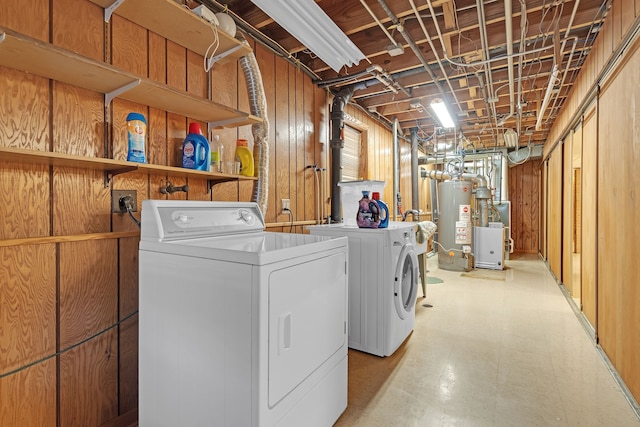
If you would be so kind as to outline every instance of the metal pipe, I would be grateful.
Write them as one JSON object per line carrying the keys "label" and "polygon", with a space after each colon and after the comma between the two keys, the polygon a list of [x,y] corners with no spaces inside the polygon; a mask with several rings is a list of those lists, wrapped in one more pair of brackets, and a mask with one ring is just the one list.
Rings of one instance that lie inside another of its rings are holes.
{"label": "metal pipe", "polygon": [[393,201],[392,205],[393,209],[393,220],[398,213],[398,206],[397,199],[400,192],[399,187],[400,175],[399,171],[400,165],[399,146],[398,135],[399,121],[397,117],[394,117],[393,124],[393,168],[393,174],[394,178],[393,183]]}
{"label": "metal pipe", "polygon": [[408,0],[411,6],[428,43],[432,50],[435,57],[437,63],[451,92],[451,93],[460,112],[464,111],[455,93],[455,91],[451,84],[451,82],[445,69],[438,53],[428,32],[413,0]]}
{"label": "metal pipe", "polygon": [[417,134],[418,128],[415,127],[410,129],[411,135],[411,169],[412,203],[412,209],[419,211],[420,207],[419,200],[419,191],[418,168],[418,136]]}
{"label": "metal pipe", "polygon": [[341,180],[342,176],[342,150],[344,147],[344,137],[343,133],[344,127],[344,108],[353,94],[354,88],[347,87],[340,90],[334,97],[330,116],[331,124],[331,138],[330,142],[331,152],[331,202],[331,216],[332,222],[341,222],[341,197],[340,188],[338,184]]}
{"label": "metal pipe", "polygon": [[431,69],[429,65],[416,44],[395,15],[391,10],[384,0],[378,0],[378,2],[401,34],[412,50],[417,59],[421,62],[422,66],[429,75],[437,89],[443,97],[446,97],[444,89]]}
{"label": "metal pipe", "polygon": [[501,120],[503,124],[508,119],[514,115],[515,109],[514,110],[515,102],[514,78],[513,46],[513,28],[512,21],[513,17],[512,4],[512,0],[504,0],[505,10],[505,25],[508,62],[509,100],[510,98],[510,112],[508,116]]}
{"label": "metal pipe", "polygon": [[[484,0],[476,0],[477,13],[478,17],[479,29],[482,50],[484,58],[490,59],[491,57],[487,39],[488,40],[484,7]],[[497,126],[497,116],[494,97],[495,97],[493,86],[493,80],[490,66],[485,65],[484,68],[487,81],[486,83],[488,91],[488,99],[491,111]],[[496,142],[497,144],[497,137]]]}
{"label": "metal pipe", "polygon": [[397,43],[390,34],[386,28],[376,16],[365,1],[366,0],[360,0],[360,2],[377,24],[382,30],[390,41],[394,44],[396,44]]}

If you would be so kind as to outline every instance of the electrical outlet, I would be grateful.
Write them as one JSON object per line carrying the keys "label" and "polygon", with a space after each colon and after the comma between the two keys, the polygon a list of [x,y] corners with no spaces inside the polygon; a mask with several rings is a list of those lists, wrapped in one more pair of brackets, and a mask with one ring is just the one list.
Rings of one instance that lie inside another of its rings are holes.
{"label": "electrical outlet", "polygon": [[137,211],[137,190],[113,190],[111,194],[111,213],[126,213],[127,211],[125,207],[120,202],[123,198],[128,196],[132,199],[131,203],[132,209],[132,213]]}
{"label": "electrical outlet", "polygon": [[290,210],[290,199],[281,199],[281,208],[282,212],[289,210]]}

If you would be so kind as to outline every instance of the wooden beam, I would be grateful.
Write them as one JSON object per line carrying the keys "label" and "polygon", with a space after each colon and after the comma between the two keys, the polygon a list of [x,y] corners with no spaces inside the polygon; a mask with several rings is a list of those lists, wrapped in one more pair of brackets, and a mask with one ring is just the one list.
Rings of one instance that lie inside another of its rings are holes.
{"label": "wooden beam", "polygon": [[442,4],[443,10],[444,20],[446,29],[452,29],[456,27],[456,18],[455,9],[453,3],[454,2],[450,0]]}

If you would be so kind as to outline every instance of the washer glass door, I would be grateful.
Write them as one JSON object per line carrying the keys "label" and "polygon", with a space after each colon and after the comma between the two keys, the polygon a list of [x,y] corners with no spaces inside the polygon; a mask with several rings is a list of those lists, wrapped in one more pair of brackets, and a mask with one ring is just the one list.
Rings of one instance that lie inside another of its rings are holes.
{"label": "washer glass door", "polygon": [[403,319],[413,312],[416,300],[418,283],[419,282],[418,261],[414,246],[408,243],[402,247],[396,268],[394,282],[394,299],[396,310],[400,318]]}

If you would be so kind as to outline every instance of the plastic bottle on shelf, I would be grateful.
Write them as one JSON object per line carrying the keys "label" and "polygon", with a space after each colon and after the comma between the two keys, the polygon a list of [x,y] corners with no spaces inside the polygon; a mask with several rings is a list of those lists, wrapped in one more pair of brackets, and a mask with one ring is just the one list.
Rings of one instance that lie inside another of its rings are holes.
{"label": "plastic bottle on shelf", "polygon": [[223,161],[224,145],[220,142],[219,135],[214,135],[212,134],[209,141],[210,147],[210,170],[213,172],[223,172]]}
{"label": "plastic bottle on shelf", "polygon": [[146,133],[146,121],[143,114],[132,112],[127,115],[127,138],[128,146],[127,161],[142,163],[146,163],[145,149]]}
{"label": "plastic bottle on shelf", "polygon": [[359,201],[359,206],[356,218],[356,221],[359,228],[378,228],[380,223],[380,209],[376,201],[369,198],[369,191],[364,190],[362,193],[362,197]]}
{"label": "plastic bottle on shelf", "polygon": [[372,192],[372,199],[378,204],[380,212],[380,220],[378,228],[387,228],[389,221],[389,210],[388,205],[384,202],[380,200],[380,196],[379,192]]}
{"label": "plastic bottle on shelf", "polygon": [[238,139],[236,143],[236,147],[235,154],[236,161],[240,162],[240,170],[239,174],[241,175],[253,177],[254,175],[254,164],[253,155],[252,151],[248,147],[248,141],[245,139]]}
{"label": "plastic bottle on shelf", "polygon": [[210,148],[208,140],[203,136],[200,125],[199,123],[191,123],[189,126],[189,132],[183,143],[182,150],[182,167],[195,170],[208,171],[210,168]]}

